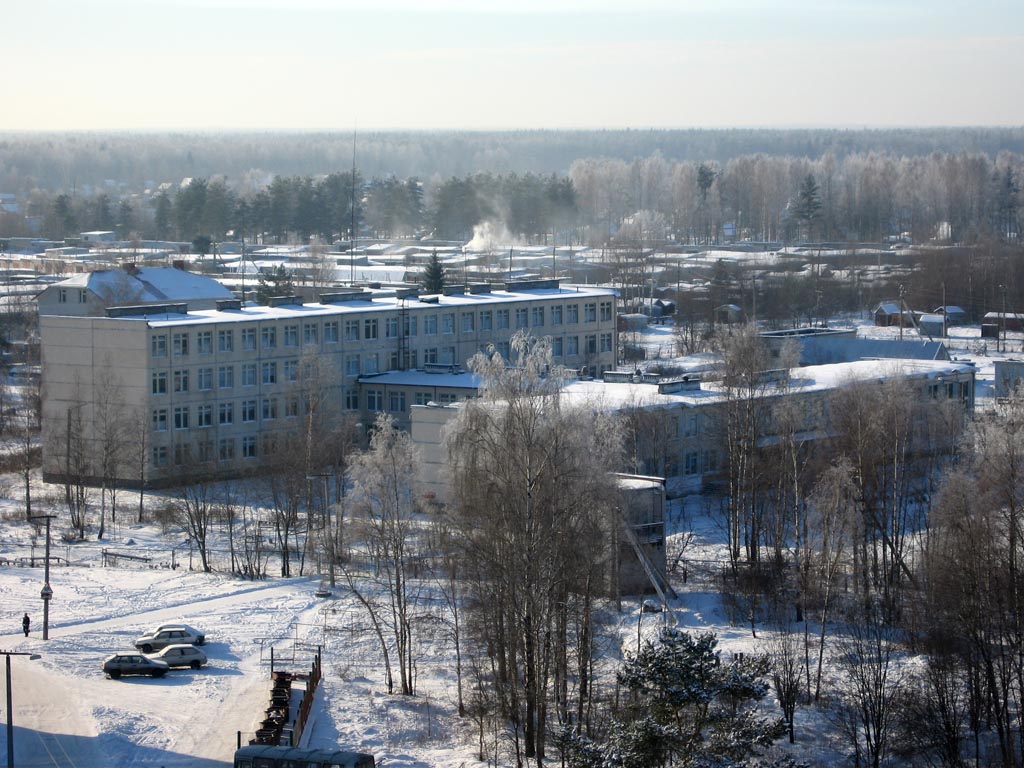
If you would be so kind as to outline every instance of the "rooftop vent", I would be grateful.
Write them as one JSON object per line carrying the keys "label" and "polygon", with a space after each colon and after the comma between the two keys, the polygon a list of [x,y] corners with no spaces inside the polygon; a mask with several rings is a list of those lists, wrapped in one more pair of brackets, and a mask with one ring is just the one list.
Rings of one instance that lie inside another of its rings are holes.
{"label": "rooftop vent", "polygon": [[506,281],[505,286],[505,290],[509,292],[524,291],[547,289],[558,289],[560,286],[560,278],[551,278],[549,279],[527,279],[512,281]]}
{"label": "rooftop vent", "polygon": [[291,305],[301,305],[303,299],[299,296],[277,296],[273,297],[268,297],[267,306],[272,307],[277,307]]}
{"label": "rooftop vent", "polygon": [[372,294],[367,291],[360,290],[326,293],[319,295],[320,303],[325,304],[342,303],[356,301],[368,301],[372,300]]}
{"label": "rooftop vent", "polygon": [[469,293],[475,295],[491,293],[492,288],[490,284],[486,283],[474,283],[469,285]]}
{"label": "rooftop vent", "polygon": [[241,299],[222,299],[216,301],[216,308],[218,311],[235,310],[242,310],[242,303]]}
{"label": "rooftop vent", "polygon": [[461,295],[465,294],[465,287],[462,285],[454,285],[450,286],[443,286],[443,294],[446,296]]}

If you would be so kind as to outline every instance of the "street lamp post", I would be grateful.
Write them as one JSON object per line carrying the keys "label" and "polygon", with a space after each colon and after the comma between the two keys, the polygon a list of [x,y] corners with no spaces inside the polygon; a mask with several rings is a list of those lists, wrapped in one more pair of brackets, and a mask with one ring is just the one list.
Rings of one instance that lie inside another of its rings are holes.
{"label": "street lamp post", "polygon": [[43,641],[48,640],[49,603],[52,598],[53,592],[49,582],[51,537],[50,535],[52,515],[29,516],[30,521],[45,520],[46,526],[45,554],[44,567],[44,585],[41,591],[41,598],[43,601]]}
{"label": "street lamp post", "polygon": [[8,768],[14,768],[13,716],[12,715],[12,695],[11,672],[11,656],[28,656],[30,660],[40,659],[40,655],[23,652],[0,650],[0,651],[6,658],[6,699],[7,715],[6,724],[7,746],[7,764]]}

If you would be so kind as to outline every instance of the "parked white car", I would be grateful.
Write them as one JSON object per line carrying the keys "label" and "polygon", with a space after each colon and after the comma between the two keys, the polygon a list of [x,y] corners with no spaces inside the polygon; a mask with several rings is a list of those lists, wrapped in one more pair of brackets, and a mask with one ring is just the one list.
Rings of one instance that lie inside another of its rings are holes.
{"label": "parked white car", "polygon": [[192,645],[184,644],[176,644],[167,646],[157,653],[148,654],[148,658],[163,662],[172,668],[187,667],[198,669],[207,663],[208,659],[204,652]]}
{"label": "parked white car", "polygon": [[165,625],[148,634],[139,637],[134,644],[136,648],[147,654],[160,650],[170,645],[186,644],[193,645],[201,645],[205,640],[205,636],[194,629],[185,625]]}

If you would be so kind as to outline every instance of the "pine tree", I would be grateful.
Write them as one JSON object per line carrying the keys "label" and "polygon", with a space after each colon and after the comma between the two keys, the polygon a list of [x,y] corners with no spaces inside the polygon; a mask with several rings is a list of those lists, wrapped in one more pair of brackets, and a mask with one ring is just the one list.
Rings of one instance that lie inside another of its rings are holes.
{"label": "pine tree", "polygon": [[443,292],[445,278],[443,268],[438,258],[436,251],[434,251],[431,256],[430,262],[428,263],[424,272],[423,283],[424,291],[429,294],[438,294]]}
{"label": "pine tree", "polygon": [[804,225],[806,238],[811,239],[812,227],[820,219],[822,207],[819,188],[813,174],[808,174],[801,184],[796,211],[796,218]]}
{"label": "pine tree", "polygon": [[288,296],[294,295],[294,287],[289,273],[284,269],[283,265],[279,265],[268,272],[260,272],[259,281],[256,293],[256,301],[261,304],[266,304],[271,297]]}

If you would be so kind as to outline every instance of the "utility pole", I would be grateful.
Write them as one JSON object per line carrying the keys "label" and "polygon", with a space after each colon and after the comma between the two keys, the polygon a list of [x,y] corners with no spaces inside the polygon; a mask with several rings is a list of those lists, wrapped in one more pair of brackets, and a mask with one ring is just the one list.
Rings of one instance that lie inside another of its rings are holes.
{"label": "utility pole", "polygon": [[899,287],[899,340],[903,341],[903,327],[904,303],[905,287],[901,284]]}
{"label": "utility pole", "polygon": [[6,655],[6,704],[7,710],[6,725],[7,747],[7,764],[8,768],[14,768],[14,735],[12,705],[11,657],[12,656],[28,656],[30,660],[35,660],[41,657],[37,654],[22,652],[0,650],[0,654]]}
{"label": "utility pole", "polygon": [[45,520],[46,528],[45,553],[44,566],[44,585],[41,591],[41,598],[43,601],[43,641],[48,640],[49,604],[52,598],[53,592],[49,582],[51,535],[50,537],[52,515],[37,515],[28,518],[32,521]]}

